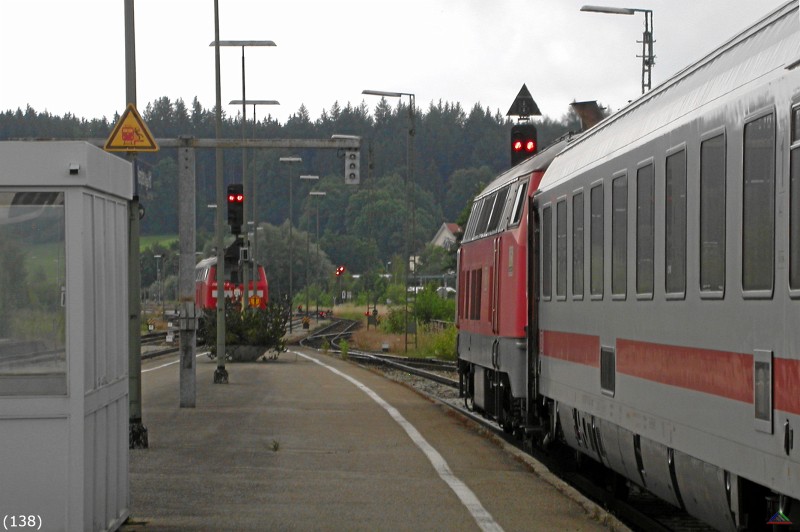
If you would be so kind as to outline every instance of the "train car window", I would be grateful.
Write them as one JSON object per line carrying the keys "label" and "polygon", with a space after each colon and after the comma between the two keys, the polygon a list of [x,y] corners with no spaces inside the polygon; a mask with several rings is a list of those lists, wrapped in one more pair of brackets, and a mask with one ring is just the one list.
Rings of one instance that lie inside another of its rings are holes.
{"label": "train car window", "polygon": [[480,213],[475,230],[475,236],[478,237],[486,233],[489,220],[494,207],[497,194],[494,193],[484,198]]}
{"label": "train car window", "polygon": [[485,199],[479,199],[474,202],[472,207],[464,237],[463,241],[470,241],[476,237],[475,230],[478,224],[478,220],[480,217],[481,210],[484,200]]}
{"label": "train car window", "polygon": [[665,195],[666,233],[665,266],[666,294],[684,296],[686,286],[686,223],[687,219],[686,202],[686,150],[681,150],[668,156],[666,160],[666,191]]}
{"label": "train car window", "polygon": [[490,216],[486,230],[487,233],[495,232],[498,228],[502,213],[505,209],[509,188],[508,186],[501,189],[496,193],[494,205]]}
{"label": "train car window", "polygon": [[582,191],[573,195],[572,202],[573,225],[572,230],[572,294],[577,298],[582,298],[584,293],[584,196]]}
{"label": "train car window", "polygon": [[[468,294],[465,287],[469,286],[468,280],[469,274],[469,270],[459,270],[458,283],[458,308],[457,315],[459,319],[465,319],[465,306],[468,298]],[[459,257],[460,255],[460,250],[459,251]]]}
{"label": "train car window", "polygon": [[649,164],[637,170],[636,195],[636,291],[640,295],[652,297],[654,290],[654,194],[655,190],[654,179],[654,164]]}
{"label": "train car window", "polygon": [[482,269],[479,268],[472,271],[472,296],[470,306],[471,304],[471,319],[476,320],[480,320],[482,286]]}
{"label": "train car window", "polygon": [[527,189],[528,185],[527,181],[523,181],[518,188],[514,203],[514,206],[511,215],[509,226],[514,226],[520,223],[524,210],[525,201],[527,198]]}
{"label": "train car window", "polygon": [[590,192],[591,213],[590,228],[590,292],[592,296],[598,296],[602,299],[603,291],[604,268],[603,263],[604,240],[603,201],[603,185],[601,184],[592,188]]}
{"label": "train car window", "polygon": [[542,224],[542,297],[548,301],[552,296],[552,210],[550,206],[546,206],[543,211]]}
{"label": "train car window", "polygon": [[790,263],[789,267],[790,277],[790,289],[795,290],[800,290],[800,105],[792,109],[792,119],[790,165],[790,223],[789,227],[790,243]]}
{"label": "train car window", "polygon": [[556,263],[557,267],[556,272],[556,296],[560,299],[566,299],[567,275],[567,205],[566,200],[562,200],[557,203],[556,210]]}
{"label": "train car window", "polygon": [[726,188],[725,184],[726,172],[725,161],[726,157],[725,136],[720,134],[701,142],[700,179],[700,291],[724,294],[726,257],[725,236],[726,200]]}
{"label": "train car window", "polygon": [[10,191],[6,188],[0,194],[0,268],[4,279],[0,285],[0,396],[67,396],[66,303],[66,241],[65,194],[57,191]]}
{"label": "train car window", "polygon": [[627,222],[628,218],[627,191],[627,175],[622,175],[612,180],[612,254],[611,258],[612,274],[612,296],[625,296],[627,280]]}
{"label": "train car window", "polygon": [[775,243],[774,226],[775,204],[775,116],[771,113],[745,124],[744,135],[743,204],[742,235],[742,282],[743,290],[760,292],[759,296],[771,297],[774,281],[774,257]]}

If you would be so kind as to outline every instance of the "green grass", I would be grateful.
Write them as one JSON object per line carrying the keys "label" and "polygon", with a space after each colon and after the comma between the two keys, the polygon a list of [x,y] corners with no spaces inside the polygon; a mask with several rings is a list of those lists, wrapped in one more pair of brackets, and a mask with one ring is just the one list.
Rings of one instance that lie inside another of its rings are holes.
{"label": "green grass", "polygon": [[164,235],[144,235],[140,236],[140,251],[153,246],[153,245],[158,244],[168,248],[171,243],[178,241],[178,234],[166,234]]}

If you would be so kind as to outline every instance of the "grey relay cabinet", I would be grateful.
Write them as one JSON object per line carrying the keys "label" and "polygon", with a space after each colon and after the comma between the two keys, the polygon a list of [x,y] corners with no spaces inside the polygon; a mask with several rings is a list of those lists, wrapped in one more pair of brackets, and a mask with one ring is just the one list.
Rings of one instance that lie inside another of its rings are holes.
{"label": "grey relay cabinet", "polygon": [[131,164],[84,142],[63,141],[0,142],[0,515],[7,530],[33,524],[42,530],[115,530],[129,515],[128,392],[128,203],[132,194]]}

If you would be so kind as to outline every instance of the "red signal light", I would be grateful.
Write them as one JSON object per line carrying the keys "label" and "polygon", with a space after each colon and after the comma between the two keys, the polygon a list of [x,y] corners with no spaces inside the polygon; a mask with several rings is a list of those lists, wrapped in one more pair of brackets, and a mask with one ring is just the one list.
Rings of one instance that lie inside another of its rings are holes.
{"label": "red signal light", "polygon": [[242,203],[244,198],[243,194],[229,194],[228,197],[228,202],[231,203]]}
{"label": "red signal light", "polygon": [[512,149],[514,150],[512,151],[518,152],[522,150],[523,145],[522,141],[518,140],[516,140],[513,144]]}
{"label": "red signal light", "polygon": [[536,142],[532,140],[528,140],[525,144],[525,150],[526,152],[531,153],[535,152],[536,148]]}

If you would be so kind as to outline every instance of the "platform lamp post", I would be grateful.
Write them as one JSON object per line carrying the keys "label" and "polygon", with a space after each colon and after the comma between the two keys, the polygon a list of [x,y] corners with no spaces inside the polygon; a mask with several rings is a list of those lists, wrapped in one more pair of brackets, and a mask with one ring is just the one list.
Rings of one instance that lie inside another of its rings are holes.
{"label": "platform lamp post", "polygon": [[[289,332],[292,333],[293,329],[292,321],[293,305],[293,279],[293,260],[292,237],[293,213],[293,200],[292,195],[293,185],[292,187],[293,180],[290,172],[288,182],[289,180],[289,234],[288,238],[289,256],[289,289],[288,293],[289,313]],[[290,157],[280,157],[279,160],[282,163],[286,163],[290,165],[294,163],[302,163],[302,158],[294,156]]]}
{"label": "platform lamp post", "polygon": [[[246,111],[246,106],[243,102],[246,101],[245,50],[246,47],[273,47],[277,45],[272,41],[266,40],[219,40],[217,35],[215,39],[209,44],[217,49],[221,46],[231,47],[229,46],[241,47],[242,98],[239,102],[242,102],[242,140],[244,141],[245,137]],[[246,204],[248,196],[248,190],[246,180],[247,154],[246,148],[242,146],[242,181],[243,189],[242,191]],[[249,280],[247,266],[244,262],[242,266],[243,272],[243,280],[244,290],[243,307],[247,307],[249,298]],[[243,209],[242,224],[246,229],[247,226],[246,214],[247,209]],[[247,235],[245,231],[245,240],[244,247],[247,248]]]}
{"label": "platform lamp post", "polygon": [[629,15],[633,15],[637,12],[642,12],[645,16],[645,24],[642,41],[642,56],[642,94],[650,90],[652,86],[651,79],[652,68],[655,64],[655,58],[653,50],[653,14],[652,10],[635,8],[624,8],[600,6],[585,5],[581,7],[581,11],[586,12],[592,12],[610,14]]}
{"label": "platform lamp post", "polygon": [[[317,257],[317,266],[319,266],[319,253],[320,249],[319,232],[319,202],[325,195],[326,197],[326,192],[322,191],[309,191],[309,196],[319,198],[316,202],[316,235]],[[319,321],[319,298],[317,295],[316,302],[316,320]],[[317,274],[315,277],[315,281],[319,282],[319,267],[317,267]]]}
{"label": "platform lamp post", "polygon": [[[257,283],[256,276],[257,274],[256,261],[257,253],[257,207],[256,184],[256,175],[257,171],[255,162],[256,152],[254,152],[253,159],[252,186],[251,198],[252,212],[252,220],[246,223],[253,226],[253,235],[252,252],[251,257],[253,261],[254,281],[255,286]],[[281,105],[277,100],[244,100],[233,100],[228,103],[232,104],[253,105],[253,139],[255,139],[257,122],[256,117],[256,105]],[[245,203],[249,200],[245,195]]]}
{"label": "platform lamp post", "polygon": [[[415,203],[411,194],[413,183],[415,120],[415,93],[372,90],[362,90],[362,94],[385,97],[394,97],[401,98],[405,95],[409,97],[408,133],[407,144],[407,164],[405,184],[406,202],[407,209],[410,205],[412,226],[410,236],[406,226],[406,236],[404,246],[403,270],[404,274],[404,314],[405,318],[404,351],[408,352],[408,292],[409,270],[409,257],[411,257],[414,271],[416,269],[415,258],[415,253],[411,252],[416,220],[415,211]],[[415,344],[416,342],[416,331],[415,333]]]}
{"label": "platform lamp post", "polygon": [[[306,287],[305,290],[306,294],[306,298],[305,315],[308,316],[310,302],[309,285],[309,272],[310,250],[310,231],[307,231],[306,252],[306,260],[305,283]],[[315,181],[319,181],[319,176],[315,175],[299,175],[301,180]]]}

